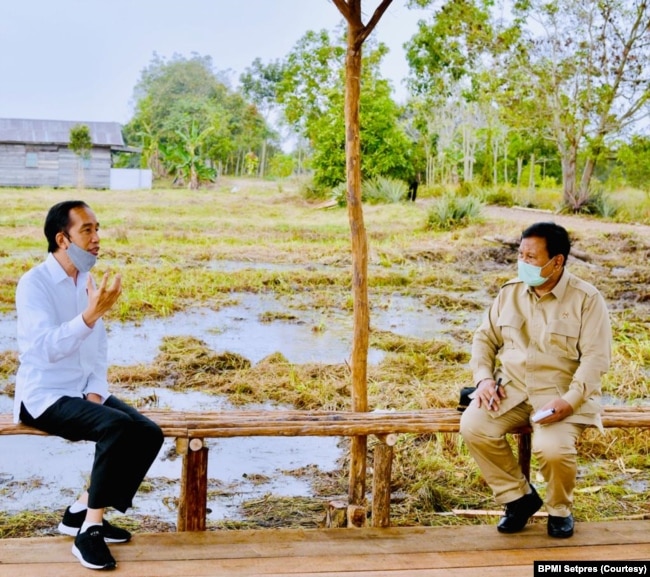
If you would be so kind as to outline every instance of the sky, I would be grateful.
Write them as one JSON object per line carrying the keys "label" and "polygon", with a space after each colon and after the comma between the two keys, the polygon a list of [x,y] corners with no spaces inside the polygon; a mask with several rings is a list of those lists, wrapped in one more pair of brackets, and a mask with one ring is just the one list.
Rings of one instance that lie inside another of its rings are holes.
{"label": "sky", "polygon": [[[265,63],[285,57],[308,30],[332,30],[344,20],[335,5],[329,0],[25,0],[17,2],[2,0],[0,7],[0,117],[11,118],[87,121],[112,121],[126,124],[133,115],[133,89],[155,53],[168,61],[175,53],[188,58],[194,53],[211,57],[217,71],[228,71],[233,86],[237,85],[239,76],[258,56]],[[406,0],[394,0],[374,30],[372,37],[386,44],[390,50],[383,63],[382,74],[392,82],[397,100],[403,102],[407,96],[403,81],[408,71],[403,45],[417,31],[417,21],[428,17],[425,11],[406,9]],[[380,0],[364,0],[362,4],[366,23]]]}

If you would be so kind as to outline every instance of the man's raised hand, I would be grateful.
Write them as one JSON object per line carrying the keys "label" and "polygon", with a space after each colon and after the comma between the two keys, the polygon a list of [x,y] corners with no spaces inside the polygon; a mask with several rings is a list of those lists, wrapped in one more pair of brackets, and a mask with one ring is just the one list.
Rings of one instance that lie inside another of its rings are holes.
{"label": "man's raised hand", "polygon": [[88,305],[82,316],[86,324],[92,328],[98,319],[104,316],[104,314],[110,310],[117,301],[122,291],[121,281],[123,277],[119,273],[114,276],[112,284],[108,284],[109,276],[108,270],[103,276],[99,285],[95,289],[95,284],[91,275],[88,275],[87,283]]}

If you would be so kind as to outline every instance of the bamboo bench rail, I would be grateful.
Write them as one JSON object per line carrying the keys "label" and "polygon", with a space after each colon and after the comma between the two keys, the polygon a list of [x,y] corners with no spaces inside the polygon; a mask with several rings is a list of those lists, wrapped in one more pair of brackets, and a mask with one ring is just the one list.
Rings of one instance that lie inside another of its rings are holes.
{"label": "bamboo bench rail", "polygon": [[[375,445],[372,499],[372,526],[385,527],[390,524],[390,479],[394,445],[398,434],[458,433],[461,413],[454,409],[441,408],[413,411],[376,411],[370,412],[279,410],[233,410],[210,412],[194,412],[150,409],[141,411],[158,423],[166,437],[176,439],[177,450],[183,457],[177,529],[181,531],[205,530],[207,506],[207,474],[208,450],[203,439],[252,436],[376,436],[380,442]],[[603,426],[610,428],[650,427],[650,407],[632,407],[606,406],[602,413]],[[529,477],[530,465],[530,428],[526,427],[516,431],[519,461],[525,474]],[[10,414],[0,414],[0,435],[47,435],[42,432],[21,424],[14,424]]]}

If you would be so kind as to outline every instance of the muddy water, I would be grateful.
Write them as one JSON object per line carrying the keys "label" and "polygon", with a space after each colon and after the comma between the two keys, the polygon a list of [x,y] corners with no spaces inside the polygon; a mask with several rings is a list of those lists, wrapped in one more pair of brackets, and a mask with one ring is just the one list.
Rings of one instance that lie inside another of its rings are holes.
{"label": "muddy water", "polygon": [[[275,352],[280,352],[292,363],[318,362],[339,364],[349,358],[351,347],[352,324],[351,315],[328,310],[326,323],[321,312],[300,310],[296,315],[298,322],[275,321],[270,323],[259,320],[262,313],[287,311],[287,305],[272,295],[233,295],[239,304],[216,311],[199,308],[163,319],[151,319],[138,323],[110,324],[109,329],[109,362],[113,365],[129,365],[153,361],[163,336],[176,335],[194,336],[204,340],[213,350],[239,353],[254,363]],[[312,493],[308,482],[290,472],[314,464],[324,471],[334,470],[340,454],[336,439],[314,437],[290,438],[256,438],[209,440],[210,455],[209,466],[210,489],[219,487],[220,496],[209,501],[210,519],[239,519],[238,507],[242,501],[267,494],[282,496],[306,496]],[[45,507],[60,509],[73,500],[79,488],[83,486],[92,460],[93,446],[89,443],[71,443],[53,438],[0,436],[0,507],[7,512],[41,509]],[[381,309],[372,312],[372,327],[418,338],[440,338],[445,324],[416,299],[397,295],[384,301]],[[181,461],[173,456],[172,440],[167,440],[148,477],[153,489],[138,494],[134,513],[154,516],[172,523],[176,521],[176,510],[168,501],[177,496]],[[157,395],[160,407],[215,410],[229,407],[225,400],[197,392],[175,393],[164,389],[137,390],[137,395]],[[15,316],[0,317],[0,350],[15,350]],[[11,412],[12,399],[0,394],[0,412]],[[369,363],[378,363],[384,355],[380,350],[369,350]],[[317,325],[324,328],[318,331],[311,330]]]}
{"label": "muddy water", "polygon": [[[280,496],[310,495],[309,483],[290,472],[316,463],[322,471],[334,470],[339,453],[335,439],[311,437],[296,439],[274,438],[244,438],[208,440],[210,452],[208,475],[211,480],[211,488],[222,488],[219,498],[209,500],[210,519],[239,519],[237,508],[242,501],[269,493]],[[93,443],[71,443],[61,439],[32,436],[0,437],[0,490],[2,510],[10,512],[48,508],[61,509],[74,500],[77,491],[85,484],[93,454]],[[140,491],[136,498],[132,513],[154,516],[171,523],[176,521],[176,509],[168,498],[178,496],[178,481],[181,471],[181,460],[175,456],[172,439],[167,439],[147,478],[151,485],[151,490]],[[176,393],[159,389],[159,406],[180,409],[201,407],[206,410],[228,408],[227,404],[212,396],[196,392]],[[8,412],[12,408],[6,397],[0,400],[0,412]]]}

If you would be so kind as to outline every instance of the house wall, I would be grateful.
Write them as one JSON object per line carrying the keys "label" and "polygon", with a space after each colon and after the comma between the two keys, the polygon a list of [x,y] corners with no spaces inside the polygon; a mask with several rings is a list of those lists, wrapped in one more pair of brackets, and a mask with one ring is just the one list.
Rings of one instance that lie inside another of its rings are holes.
{"label": "house wall", "polygon": [[152,187],[152,171],[149,169],[111,169],[110,190],[136,190],[145,189],[150,190]]}
{"label": "house wall", "polygon": [[109,148],[93,148],[88,160],[82,160],[71,150],[64,146],[48,145],[0,144],[0,186],[25,187],[74,187],[79,186],[87,188],[110,188],[111,153]]}

